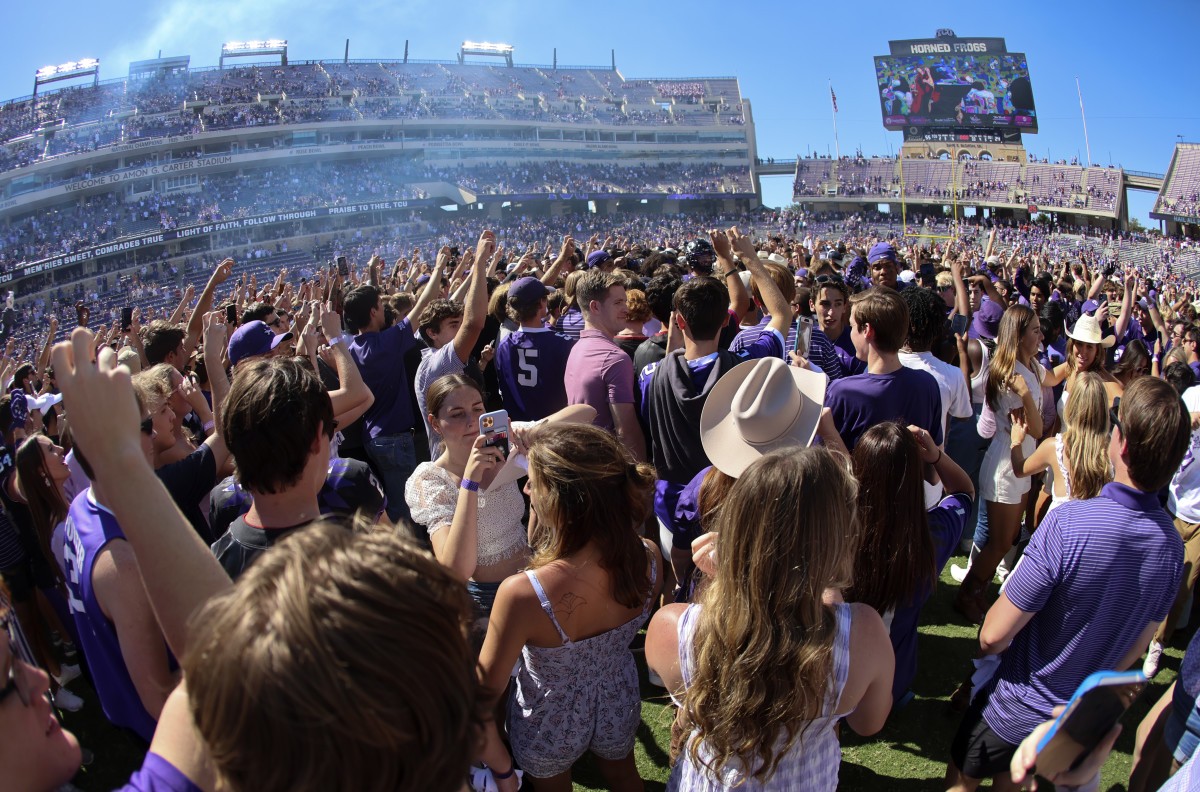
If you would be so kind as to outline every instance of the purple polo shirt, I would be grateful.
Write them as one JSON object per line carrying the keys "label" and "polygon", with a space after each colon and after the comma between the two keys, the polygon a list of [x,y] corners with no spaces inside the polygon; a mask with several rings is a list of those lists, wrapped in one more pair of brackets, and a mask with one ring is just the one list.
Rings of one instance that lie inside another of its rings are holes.
{"label": "purple polo shirt", "polygon": [[1097,671],[1114,669],[1148,624],[1164,620],[1175,598],[1183,562],[1183,543],[1168,514],[1160,507],[1157,496],[1112,481],[1097,498],[1070,501],[1053,510],[1037,528],[1020,563],[1007,580],[1004,593],[1018,609],[1034,615],[1003,654],[983,716],[990,727],[1006,742],[1017,745],[1040,723],[1049,719],[1053,707],[1067,702],[1083,679]]}
{"label": "purple polo shirt", "polygon": [[584,329],[568,356],[565,372],[567,404],[588,404],[598,411],[593,424],[611,431],[615,426],[609,404],[634,404],[634,376],[632,360],[616,343],[599,330]]}
{"label": "purple polo shirt", "polygon": [[363,417],[367,437],[371,439],[396,435],[413,430],[416,420],[409,395],[410,382],[404,364],[404,355],[417,344],[411,323],[408,318],[380,332],[366,332],[358,334],[349,346],[349,351],[356,363],[363,379],[374,397],[374,401]]}

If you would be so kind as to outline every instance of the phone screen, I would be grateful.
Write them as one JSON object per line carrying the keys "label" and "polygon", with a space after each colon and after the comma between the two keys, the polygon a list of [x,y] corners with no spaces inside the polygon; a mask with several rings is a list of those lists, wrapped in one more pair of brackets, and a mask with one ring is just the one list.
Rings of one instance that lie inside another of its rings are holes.
{"label": "phone screen", "polygon": [[236,305],[232,303],[226,306],[226,323],[232,327],[237,324]]}
{"label": "phone screen", "polygon": [[486,437],[485,446],[498,448],[502,454],[503,458],[507,458],[509,451],[509,442],[508,438],[509,426],[508,414],[506,410],[498,410],[480,416],[479,421],[480,434]]}
{"label": "phone screen", "polygon": [[1144,687],[1144,682],[1130,682],[1121,684],[1101,684],[1074,698],[1039,745],[1037,765],[1039,775],[1048,777],[1078,766],[1116,724]]}
{"label": "phone screen", "polygon": [[955,314],[951,320],[951,331],[956,335],[966,332],[969,325],[969,321],[967,317],[961,314]]}
{"label": "phone screen", "polygon": [[800,316],[797,322],[797,329],[795,338],[794,351],[803,358],[808,356],[811,344],[813,321],[810,317]]}
{"label": "phone screen", "polygon": [[338,271],[338,273],[344,277],[349,275],[349,270],[347,261],[345,256],[338,256],[336,260]]}
{"label": "phone screen", "polygon": [[126,306],[121,309],[120,320],[122,331],[127,331],[130,329],[132,322],[132,306]]}

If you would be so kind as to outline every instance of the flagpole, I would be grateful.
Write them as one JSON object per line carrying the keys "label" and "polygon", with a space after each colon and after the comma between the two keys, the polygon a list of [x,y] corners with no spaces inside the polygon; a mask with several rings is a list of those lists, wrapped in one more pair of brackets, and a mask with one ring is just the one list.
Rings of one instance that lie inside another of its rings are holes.
{"label": "flagpole", "polygon": [[1086,124],[1086,118],[1081,91],[1079,78],[1077,76],[1076,80],[1082,120],[1085,139],[1085,146],[1087,154],[1088,166],[1092,167],[1092,160],[1090,152],[1090,144],[1088,140],[1088,134]]}
{"label": "flagpole", "polygon": [[835,138],[835,152],[839,161],[840,159],[840,145],[838,141],[838,136],[836,120],[837,111],[830,77],[829,86],[831,98],[831,110],[833,122],[833,127]]}

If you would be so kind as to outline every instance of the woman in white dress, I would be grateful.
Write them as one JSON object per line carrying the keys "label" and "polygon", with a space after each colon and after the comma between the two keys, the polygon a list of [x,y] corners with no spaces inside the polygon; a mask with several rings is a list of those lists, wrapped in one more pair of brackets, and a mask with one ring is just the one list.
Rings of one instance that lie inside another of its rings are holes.
{"label": "woman in white dress", "polygon": [[985,390],[986,403],[996,415],[996,431],[984,457],[979,476],[980,496],[988,511],[989,537],[960,587],[954,603],[956,609],[973,622],[980,623],[987,609],[985,591],[1005,553],[1013,546],[1018,535],[1030,488],[1030,480],[1015,475],[1011,462],[1012,430],[1014,413],[1027,424],[1028,436],[1023,438],[1024,454],[1032,454],[1042,432],[1041,407],[1043,369],[1036,360],[1042,338],[1040,323],[1036,314],[1027,306],[1015,305],[1007,309],[1001,321],[995,351],[991,360]]}

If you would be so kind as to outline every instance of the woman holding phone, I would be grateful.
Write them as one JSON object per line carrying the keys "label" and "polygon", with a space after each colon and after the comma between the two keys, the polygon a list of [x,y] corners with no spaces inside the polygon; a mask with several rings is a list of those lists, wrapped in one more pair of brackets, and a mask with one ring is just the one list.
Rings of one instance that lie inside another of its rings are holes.
{"label": "woman holding phone", "polygon": [[[427,529],[436,558],[467,582],[467,588],[477,607],[477,627],[485,627],[501,581],[525,568],[529,558],[528,535],[523,521],[525,504],[515,481],[490,490],[493,480],[506,461],[501,448],[487,445],[478,421],[485,412],[483,395],[477,382],[459,373],[438,378],[430,385],[426,395],[429,424],[445,445],[438,459],[418,465],[406,484],[406,498],[413,520]],[[590,421],[593,408],[575,404],[544,420],[549,421]],[[522,450],[535,424],[513,422],[509,433]]]}

